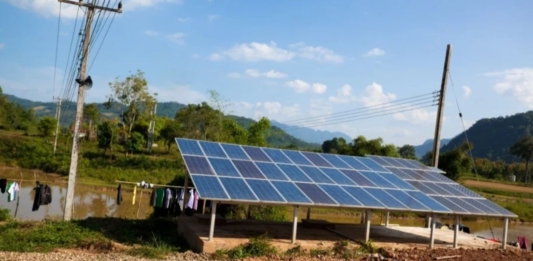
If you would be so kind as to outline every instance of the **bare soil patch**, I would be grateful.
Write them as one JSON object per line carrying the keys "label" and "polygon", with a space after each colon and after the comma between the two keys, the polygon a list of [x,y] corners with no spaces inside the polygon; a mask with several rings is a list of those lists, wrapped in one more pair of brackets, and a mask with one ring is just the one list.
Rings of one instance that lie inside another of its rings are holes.
{"label": "bare soil patch", "polygon": [[533,188],[531,187],[518,186],[500,183],[486,181],[466,180],[463,184],[470,187],[487,188],[495,189],[499,190],[516,192],[527,193],[532,193],[533,195]]}

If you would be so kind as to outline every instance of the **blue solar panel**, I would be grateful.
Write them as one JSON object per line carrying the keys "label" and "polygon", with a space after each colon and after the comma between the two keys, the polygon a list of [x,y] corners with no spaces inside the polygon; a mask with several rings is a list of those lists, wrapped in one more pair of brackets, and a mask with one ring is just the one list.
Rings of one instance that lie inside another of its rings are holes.
{"label": "blue solar panel", "polygon": [[366,171],[360,171],[361,174],[365,177],[370,180],[379,187],[384,188],[397,188],[397,187],[389,182],[378,174],[374,172]]}
{"label": "blue solar panel", "polygon": [[370,168],[369,168],[361,162],[354,157],[348,156],[339,155],[338,157],[349,165],[353,168],[357,170],[370,170]]}
{"label": "blue solar panel", "polygon": [[315,182],[318,183],[322,183],[333,184],[335,183],[322,172],[317,168],[315,167],[304,166],[300,166],[300,169],[309,177]]}
{"label": "blue solar panel", "polygon": [[336,155],[328,154],[322,154],[321,156],[327,160],[330,164],[336,168],[347,169],[354,169],[351,167],[346,163],[338,157]]}
{"label": "blue solar panel", "polygon": [[357,160],[361,161],[361,162],[372,170],[374,171],[381,172],[390,172],[382,166],[376,163],[376,162],[369,158],[358,158]]}
{"label": "blue solar panel", "polygon": [[293,181],[307,182],[311,182],[311,179],[305,175],[305,173],[301,171],[298,167],[294,165],[278,164],[277,164],[279,168],[283,171],[288,178]]}
{"label": "blue solar panel", "polygon": [[293,163],[282,151],[277,149],[263,148],[263,150],[270,158],[273,162],[278,163],[284,163],[291,164]]}
{"label": "blue solar panel", "polygon": [[203,174],[214,175],[214,173],[211,168],[206,158],[205,157],[193,156],[183,155],[184,160],[190,174]]}
{"label": "blue solar panel", "polygon": [[216,174],[216,175],[220,176],[241,177],[241,176],[238,171],[233,165],[231,161],[227,159],[213,158],[208,158]]}
{"label": "blue solar panel", "polygon": [[288,180],[287,176],[274,164],[272,163],[260,162],[256,162],[257,167],[260,169],[265,177],[270,180]]}
{"label": "blue solar panel", "polygon": [[313,166],[313,164],[308,160],[299,152],[298,151],[284,150],[283,153],[294,162],[294,164],[300,165],[304,165]]}
{"label": "blue solar panel", "polygon": [[246,181],[250,187],[255,193],[259,200],[267,202],[286,202],[283,198],[271,184],[269,181],[265,180],[250,179],[246,179]]}
{"label": "blue solar panel", "polygon": [[277,181],[273,181],[271,182],[285,199],[289,202],[293,203],[308,204],[312,204],[313,202],[308,199],[305,194],[302,193],[294,183],[290,182]]}
{"label": "blue solar panel", "polygon": [[378,208],[385,208],[385,206],[370,194],[362,188],[361,187],[349,186],[342,186],[342,188],[365,206],[369,207]]}
{"label": "blue solar panel", "polygon": [[426,195],[421,192],[417,191],[406,191],[406,193],[420,202],[431,209],[434,212],[441,212],[445,213],[450,212],[450,209],[443,205]]}
{"label": "blue solar panel", "polygon": [[371,181],[365,177],[360,173],[358,171],[352,170],[341,170],[342,174],[343,173],[349,178],[357,184],[357,185],[362,186],[376,187],[376,185]]}
{"label": "blue solar panel", "polygon": [[195,175],[191,175],[191,178],[200,196],[201,197],[207,199],[214,199],[225,200],[229,199],[229,198],[217,177],[213,176]]}
{"label": "blue solar panel", "polygon": [[337,169],[325,168],[321,168],[319,169],[323,172],[331,179],[336,183],[340,185],[357,185],[353,181]]}
{"label": "blue solar panel", "polygon": [[229,200],[236,202],[262,202],[266,204],[275,204],[341,206],[361,208],[400,210],[410,210],[421,212],[516,217],[513,213],[495,204],[444,176],[442,170],[425,166],[419,162],[406,159],[376,156],[359,157],[254,147],[203,141],[198,141],[178,138],[176,141],[189,173],[202,198],[224,201]]}
{"label": "blue solar panel", "polygon": [[204,156],[204,155],[197,141],[195,140],[180,139],[176,139],[181,154],[186,155],[193,155]]}
{"label": "blue solar panel", "polygon": [[248,178],[256,178],[265,179],[265,178],[261,172],[255,165],[253,162],[249,161],[236,160],[232,160],[234,164],[237,168],[242,176]]}
{"label": "blue solar panel", "polygon": [[205,155],[209,156],[220,157],[226,158],[227,157],[225,153],[219,143],[208,142],[204,141],[200,141],[199,143],[203,150],[205,154]]}
{"label": "blue solar panel", "polygon": [[378,188],[364,188],[364,190],[365,190],[372,195],[378,200],[382,203],[388,208],[393,209],[406,209],[407,207],[399,201],[387,193],[382,189]]}
{"label": "blue solar panel", "polygon": [[331,167],[333,166],[329,163],[320,155],[316,153],[302,152],[301,153],[316,166],[321,167]]}
{"label": "blue solar panel", "polygon": [[342,206],[362,206],[362,204],[351,196],[346,192],[336,185],[329,185],[321,184],[320,187],[328,194],[338,203]]}
{"label": "blue solar panel", "polygon": [[430,210],[430,208],[429,208],[408,194],[400,190],[384,189],[384,191],[391,195],[393,197],[401,202],[410,209],[413,210],[422,210],[420,211],[426,210]]}
{"label": "blue solar panel", "polygon": [[255,147],[244,146],[242,147],[253,161],[260,161],[271,162],[270,158],[259,148]]}
{"label": "blue solar panel", "polygon": [[249,160],[249,158],[245,152],[240,146],[228,144],[221,144],[221,145],[228,156],[229,157],[232,159],[242,159]]}
{"label": "blue solar panel", "polygon": [[234,178],[220,177],[219,179],[225,188],[227,193],[232,200],[247,201],[258,201],[258,200],[242,178]]}
{"label": "blue solar panel", "polygon": [[307,196],[310,199],[316,204],[334,205],[338,204],[322,190],[318,186],[317,184],[303,183],[295,183]]}

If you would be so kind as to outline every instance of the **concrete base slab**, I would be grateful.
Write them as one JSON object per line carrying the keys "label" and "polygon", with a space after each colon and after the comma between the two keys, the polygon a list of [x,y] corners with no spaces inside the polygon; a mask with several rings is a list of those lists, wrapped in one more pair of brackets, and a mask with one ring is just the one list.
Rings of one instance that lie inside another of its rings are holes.
{"label": "concrete base slab", "polygon": [[[272,244],[281,252],[285,251],[299,245],[304,249],[327,249],[332,247],[336,242],[349,239],[363,241],[365,234],[365,225],[335,224],[335,229],[316,227],[307,227],[299,223],[296,244],[291,244],[292,230],[292,223],[288,222],[284,223],[246,220],[227,220],[223,226],[215,226],[214,237],[211,242],[207,241],[209,233],[209,225],[204,222],[198,222],[198,218],[183,216],[178,223],[178,231],[187,241],[193,251],[199,252],[212,253],[220,249],[231,249],[241,244],[247,243],[251,237],[255,237],[265,234],[272,239]],[[420,227],[403,227],[399,226],[387,227],[377,225],[371,227],[370,238],[374,245],[379,247],[402,248],[412,247],[427,248],[429,244],[429,229]],[[499,244],[460,232],[459,237],[459,246],[465,248],[483,248],[502,247]],[[453,230],[435,229],[435,247],[453,247]]]}

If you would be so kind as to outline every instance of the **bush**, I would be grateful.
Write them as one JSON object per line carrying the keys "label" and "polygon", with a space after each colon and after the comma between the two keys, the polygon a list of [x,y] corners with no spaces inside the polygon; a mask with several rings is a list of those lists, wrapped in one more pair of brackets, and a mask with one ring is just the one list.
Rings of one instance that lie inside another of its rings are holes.
{"label": "bush", "polygon": [[271,241],[266,234],[264,234],[258,237],[254,237],[250,238],[249,242],[245,244],[236,247],[230,250],[225,253],[217,252],[218,256],[222,255],[226,255],[229,259],[240,259],[250,257],[269,256],[277,254],[277,250],[271,243]]}

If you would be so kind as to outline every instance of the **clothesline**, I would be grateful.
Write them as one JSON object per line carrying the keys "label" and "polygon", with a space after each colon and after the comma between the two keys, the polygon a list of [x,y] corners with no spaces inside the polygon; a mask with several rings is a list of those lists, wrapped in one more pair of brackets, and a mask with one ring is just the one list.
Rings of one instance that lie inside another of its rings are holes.
{"label": "clothesline", "polygon": [[[165,187],[180,188],[184,188],[184,186],[179,186],[167,185],[157,184],[149,183],[145,183],[152,185],[154,187]],[[123,181],[115,180],[116,183],[129,184],[134,184],[136,185],[140,183],[138,182],[133,182]],[[195,188],[192,186],[188,186],[188,188]]]}

